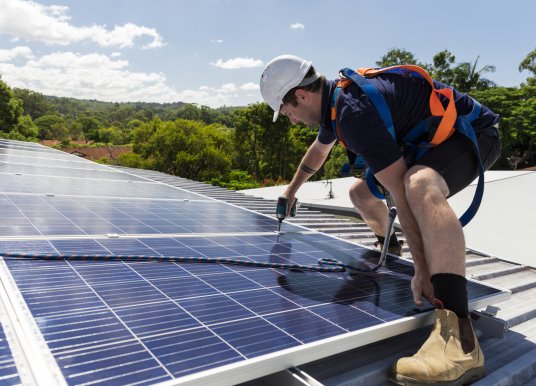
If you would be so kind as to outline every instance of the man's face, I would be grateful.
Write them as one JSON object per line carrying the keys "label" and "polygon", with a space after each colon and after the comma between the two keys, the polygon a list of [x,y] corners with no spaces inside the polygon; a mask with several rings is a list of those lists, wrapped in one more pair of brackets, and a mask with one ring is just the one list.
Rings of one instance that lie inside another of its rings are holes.
{"label": "man's face", "polygon": [[317,126],[321,122],[320,111],[320,106],[316,106],[313,102],[317,99],[309,97],[312,95],[307,95],[301,94],[302,90],[297,90],[297,104],[295,107],[290,103],[283,104],[280,109],[280,114],[287,116],[290,120],[292,124],[302,123],[310,127]]}

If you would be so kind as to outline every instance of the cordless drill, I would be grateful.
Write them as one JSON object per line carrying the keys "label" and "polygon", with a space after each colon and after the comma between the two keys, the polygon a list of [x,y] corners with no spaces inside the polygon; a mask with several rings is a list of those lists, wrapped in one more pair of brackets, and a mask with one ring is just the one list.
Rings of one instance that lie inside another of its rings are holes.
{"label": "cordless drill", "polygon": [[[276,216],[279,222],[278,234],[280,232],[281,228],[282,221],[286,218],[288,210],[289,199],[285,196],[280,196],[277,201],[276,210]],[[290,216],[292,217],[296,216],[297,206],[298,199],[297,201],[296,197],[290,211]]]}

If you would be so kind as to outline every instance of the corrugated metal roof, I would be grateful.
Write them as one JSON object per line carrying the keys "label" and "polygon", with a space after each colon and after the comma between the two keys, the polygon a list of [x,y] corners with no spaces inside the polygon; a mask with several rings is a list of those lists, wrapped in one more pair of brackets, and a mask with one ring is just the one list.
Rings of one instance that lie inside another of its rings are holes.
{"label": "corrugated metal roof", "polygon": [[[531,194],[535,184],[516,178],[516,182],[504,186],[496,196],[505,201],[496,203],[491,209],[483,206],[483,211],[492,210],[495,215],[489,222],[490,236],[500,245],[505,245],[504,253],[513,255],[497,257],[467,250],[467,276],[472,279],[511,290],[511,299],[494,305],[500,308],[497,317],[508,322],[509,330],[503,339],[496,338],[477,332],[485,356],[488,375],[476,384],[483,385],[536,385],[536,290],[536,270],[529,266],[506,261],[507,257],[515,258],[515,252],[508,227],[515,231],[515,224],[503,223],[504,207],[507,197],[518,190],[517,180],[522,182],[522,188]],[[429,334],[429,327],[400,335],[279,373],[252,381],[247,385],[387,385],[387,371],[396,358],[414,353]],[[260,198],[157,172],[134,169],[120,168],[133,174],[196,192],[266,214],[274,214],[275,201]],[[333,234],[357,243],[371,246],[375,239],[373,232],[367,226],[356,219],[302,207],[298,211],[298,216],[291,221],[313,229]],[[522,210],[518,215],[530,231],[536,228],[530,223],[535,211],[528,203],[518,200],[518,204],[526,208],[526,212]],[[522,173],[518,178],[534,178],[534,174]],[[485,202],[493,196],[492,189],[487,189]],[[536,238],[518,241],[522,243],[534,243]],[[403,254],[405,258],[410,258],[407,248]],[[494,183],[506,180],[499,177]]]}

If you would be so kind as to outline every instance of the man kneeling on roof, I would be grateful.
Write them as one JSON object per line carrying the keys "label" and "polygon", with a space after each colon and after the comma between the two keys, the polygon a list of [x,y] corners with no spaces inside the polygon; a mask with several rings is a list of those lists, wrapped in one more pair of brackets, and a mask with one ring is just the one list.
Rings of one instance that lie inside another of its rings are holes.
{"label": "man kneeling on roof", "polygon": [[[269,62],[261,75],[260,88],[262,96],[274,111],[274,122],[280,114],[287,116],[293,124],[303,123],[311,127],[319,126],[318,136],[309,148],[285,193],[292,207],[297,190],[322,166],[337,140],[350,151],[363,157],[369,167],[368,179],[357,179],[350,189],[350,200],[376,235],[381,235],[387,226],[388,210],[376,185],[382,186],[391,194],[414,261],[415,273],[410,283],[415,303],[420,306],[425,298],[436,307],[434,328],[429,338],[415,355],[397,360],[389,376],[393,383],[419,385],[457,385],[475,381],[485,375],[484,358],[470,320],[465,274],[465,242],[462,227],[476,213],[483,190],[483,173],[499,158],[501,147],[498,131],[498,115],[468,96],[446,85],[432,80],[424,70],[415,66],[399,66],[385,70],[363,69],[356,72],[350,69],[341,70],[342,79],[329,81],[314,69],[311,62],[292,55],[281,55]],[[468,185],[480,175],[479,186],[472,205],[459,221],[446,200]],[[389,240],[378,240],[397,244],[396,235]]]}

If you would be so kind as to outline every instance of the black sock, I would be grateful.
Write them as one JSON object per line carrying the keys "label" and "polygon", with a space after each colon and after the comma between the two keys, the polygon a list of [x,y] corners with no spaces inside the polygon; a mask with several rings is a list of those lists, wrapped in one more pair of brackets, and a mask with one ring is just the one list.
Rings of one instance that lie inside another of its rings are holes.
{"label": "black sock", "polygon": [[[393,233],[390,237],[389,242],[389,246],[397,246],[399,242],[397,238],[396,233]],[[376,235],[377,238],[379,242],[383,245],[385,242],[385,237],[383,236]]]}
{"label": "black sock", "polygon": [[432,276],[431,280],[436,298],[442,302],[444,308],[454,312],[460,318],[466,318],[469,314],[468,308],[467,285],[467,281],[465,277],[450,273],[439,273]]}

